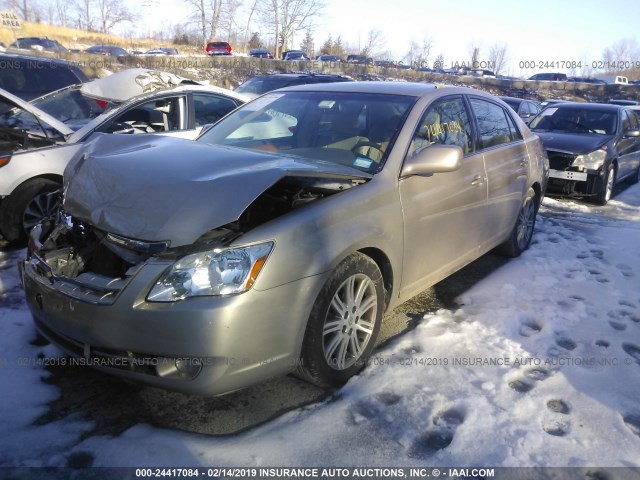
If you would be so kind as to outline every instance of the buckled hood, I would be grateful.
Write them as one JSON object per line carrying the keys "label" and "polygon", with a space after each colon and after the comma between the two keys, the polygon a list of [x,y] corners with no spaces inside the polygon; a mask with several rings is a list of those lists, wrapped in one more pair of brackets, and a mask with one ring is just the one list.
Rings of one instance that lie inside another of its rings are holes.
{"label": "buckled hood", "polygon": [[208,231],[237,220],[246,208],[264,191],[286,176],[335,178],[340,179],[370,179],[371,175],[352,168],[318,160],[314,161],[291,157],[158,136],[98,135],[69,163],[65,172],[65,189],[64,208],[67,213],[102,230],[130,238],[147,241],[170,241],[172,246],[191,244]]}

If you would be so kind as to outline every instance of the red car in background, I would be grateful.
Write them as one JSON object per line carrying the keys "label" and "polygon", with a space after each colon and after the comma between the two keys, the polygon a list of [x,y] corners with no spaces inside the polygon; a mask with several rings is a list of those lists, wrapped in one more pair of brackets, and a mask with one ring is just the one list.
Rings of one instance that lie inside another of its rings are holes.
{"label": "red car in background", "polygon": [[232,47],[228,42],[208,42],[205,50],[208,55],[231,55]]}

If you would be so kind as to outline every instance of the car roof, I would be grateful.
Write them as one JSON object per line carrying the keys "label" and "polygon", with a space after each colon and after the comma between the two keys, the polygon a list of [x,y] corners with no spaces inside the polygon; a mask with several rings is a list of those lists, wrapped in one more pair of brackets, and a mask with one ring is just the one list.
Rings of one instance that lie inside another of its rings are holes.
{"label": "car roof", "polygon": [[259,75],[251,78],[289,78],[293,79],[298,78],[314,77],[325,78],[342,78],[346,79],[350,78],[343,75],[337,74],[316,73],[310,72],[305,73],[276,73],[263,75]]}
{"label": "car roof", "polygon": [[564,109],[571,109],[575,110],[582,109],[596,109],[601,111],[605,110],[614,111],[622,110],[629,107],[628,106],[624,106],[612,104],[593,103],[581,102],[566,102],[568,103],[554,104],[553,103],[552,108],[557,108],[561,107]]}
{"label": "car roof", "polygon": [[532,100],[515,97],[505,96],[499,96],[497,97],[501,99],[504,101],[507,101],[518,102],[520,103],[524,101],[536,102]]}
{"label": "car roof", "polygon": [[391,94],[413,96],[418,97],[423,96],[441,89],[446,89],[446,92],[485,95],[483,91],[461,87],[446,86],[424,83],[402,82],[369,81],[357,82],[345,82],[335,83],[313,84],[294,86],[283,88],[278,91],[320,91],[356,93]]}
{"label": "car roof", "polygon": [[58,64],[63,64],[67,66],[73,67],[77,69],[76,65],[65,60],[51,57],[24,54],[18,53],[4,52],[0,52],[0,57],[18,60],[34,61],[51,62]]}

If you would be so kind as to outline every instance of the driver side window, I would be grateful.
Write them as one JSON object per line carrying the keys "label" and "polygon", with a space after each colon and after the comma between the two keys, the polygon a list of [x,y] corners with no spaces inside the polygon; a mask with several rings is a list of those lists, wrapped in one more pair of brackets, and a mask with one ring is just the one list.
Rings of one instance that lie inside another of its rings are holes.
{"label": "driver side window", "polygon": [[135,133],[146,133],[167,132],[181,130],[185,128],[182,124],[180,110],[185,97],[167,97],[153,100],[140,104],[122,113],[112,120],[111,125],[118,124],[126,124],[132,127]]}
{"label": "driver side window", "polygon": [[436,101],[428,108],[419,123],[418,129],[414,135],[411,145],[413,150],[409,153],[417,153],[433,144],[460,146],[465,154],[473,152],[472,133],[468,115],[462,97],[447,97]]}

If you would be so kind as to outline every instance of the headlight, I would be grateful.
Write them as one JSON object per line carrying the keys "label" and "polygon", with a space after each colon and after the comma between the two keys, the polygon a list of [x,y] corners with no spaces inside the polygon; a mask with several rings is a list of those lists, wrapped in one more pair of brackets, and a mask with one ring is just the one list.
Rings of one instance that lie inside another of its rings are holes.
{"label": "headlight", "polygon": [[252,286],[265,263],[273,247],[273,241],[249,246],[219,249],[188,255],[176,262],[157,282],[147,297],[148,301],[167,302],[175,301],[194,296],[216,296],[246,292]]}
{"label": "headlight", "polygon": [[607,154],[606,150],[601,149],[590,153],[582,155],[577,156],[575,160],[572,162],[572,166],[582,167],[586,169],[590,169],[595,170],[599,169],[604,163],[606,159]]}

